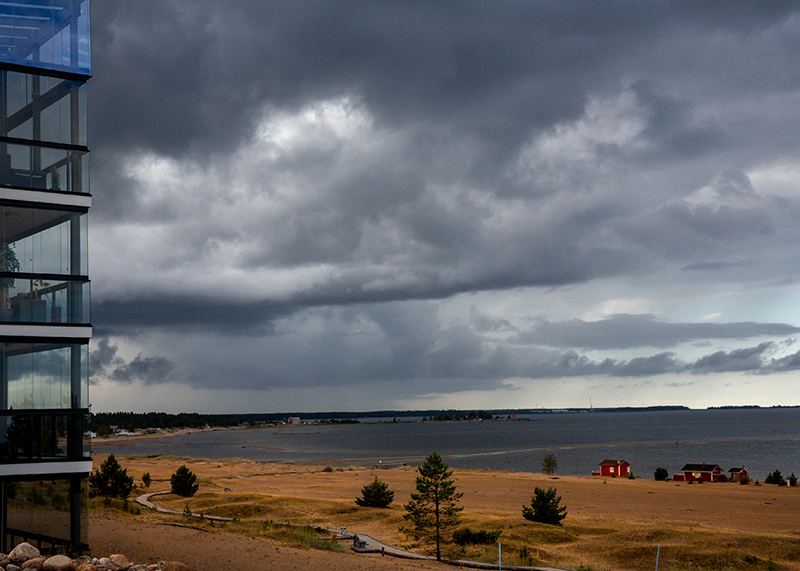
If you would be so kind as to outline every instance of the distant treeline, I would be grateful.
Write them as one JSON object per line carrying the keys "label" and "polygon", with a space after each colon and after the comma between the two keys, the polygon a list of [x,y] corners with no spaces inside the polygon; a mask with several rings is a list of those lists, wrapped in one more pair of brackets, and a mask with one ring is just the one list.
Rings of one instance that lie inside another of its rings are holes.
{"label": "distant treeline", "polygon": [[92,413],[91,429],[95,432],[107,432],[110,426],[115,426],[130,431],[139,429],[156,428],[164,429],[173,428],[225,427],[285,421],[290,417],[299,417],[303,420],[312,420],[331,423],[356,423],[358,418],[366,419],[375,418],[391,418],[395,420],[411,417],[422,418],[426,420],[463,420],[490,419],[496,417],[507,418],[521,415],[598,412],[624,412],[647,411],[688,410],[687,406],[663,406],[596,408],[534,409],[493,409],[482,411],[446,410],[415,410],[399,411],[387,410],[363,412],[293,412],[271,413],[221,414],[181,413],[175,414],[159,412],[138,413],[132,412]]}

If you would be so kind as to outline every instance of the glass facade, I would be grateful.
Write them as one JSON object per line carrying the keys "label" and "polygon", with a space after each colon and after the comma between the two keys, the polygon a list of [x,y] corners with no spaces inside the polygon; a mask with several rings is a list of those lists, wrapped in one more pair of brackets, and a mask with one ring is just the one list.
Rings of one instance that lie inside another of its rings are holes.
{"label": "glass facade", "polygon": [[89,0],[0,0],[0,551],[7,552],[21,541],[28,541],[44,552],[82,551],[87,548],[87,477],[91,468],[88,435],[88,345],[90,334],[90,287],[87,255],[89,192],[86,83],[90,73]]}
{"label": "glass facade", "polygon": [[12,0],[0,3],[0,62],[87,75],[91,73],[90,59],[89,0]]}

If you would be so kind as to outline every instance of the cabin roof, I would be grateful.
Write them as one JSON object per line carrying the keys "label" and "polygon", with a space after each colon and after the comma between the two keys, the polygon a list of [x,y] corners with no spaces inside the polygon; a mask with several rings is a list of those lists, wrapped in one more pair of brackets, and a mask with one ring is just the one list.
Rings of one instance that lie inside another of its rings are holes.
{"label": "cabin roof", "polygon": [[606,459],[606,460],[601,461],[600,466],[617,466],[627,462],[623,460],[616,460]]}
{"label": "cabin roof", "polygon": [[717,470],[721,471],[721,469],[718,465],[704,464],[686,464],[681,471],[686,472],[712,472]]}

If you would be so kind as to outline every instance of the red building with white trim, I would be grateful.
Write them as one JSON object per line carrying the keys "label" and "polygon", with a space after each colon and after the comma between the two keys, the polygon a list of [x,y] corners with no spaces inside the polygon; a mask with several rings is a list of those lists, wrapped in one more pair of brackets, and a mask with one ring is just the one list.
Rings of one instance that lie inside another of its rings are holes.
{"label": "red building with white trim", "polygon": [[600,464],[600,472],[595,472],[591,473],[596,476],[623,477],[628,477],[631,473],[630,468],[631,468],[629,463],[623,460],[615,460],[605,459]]}

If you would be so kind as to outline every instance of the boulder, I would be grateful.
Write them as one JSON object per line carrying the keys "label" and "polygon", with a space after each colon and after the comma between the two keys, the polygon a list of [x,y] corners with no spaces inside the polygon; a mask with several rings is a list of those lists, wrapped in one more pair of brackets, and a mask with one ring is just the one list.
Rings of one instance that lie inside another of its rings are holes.
{"label": "boulder", "polygon": [[6,571],[21,571],[21,569],[19,566],[12,563],[9,563],[5,568]]}
{"label": "boulder", "polygon": [[132,565],[125,555],[121,554],[113,554],[109,556],[110,567],[111,571],[127,571]]}
{"label": "boulder", "polygon": [[99,558],[95,564],[97,571],[111,571],[111,565],[110,561],[108,557]]}
{"label": "boulder", "polygon": [[77,567],[75,571],[97,571],[97,569],[93,563],[89,562],[86,562],[82,563]]}
{"label": "boulder", "polygon": [[29,570],[40,571],[44,562],[46,558],[44,557],[35,557],[26,561],[22,563],[21,568],[23,570]]}
{"label": "boulder", "polygon": [[70,571],[73,567],[73,563],[72,559],[64,555],[59,554],[48,558],[43,563],[41,569],[43,571]]}
{"label": "boulder", "polygon": [[29,570],[40,571],[45,560],[45,557],[35,557],[26,561],[22,563],[21,568],[23,570]]}
{"label": "boulder", "polygon": [[161,561],[158,565],[158,569],[162,571],[191,571],[189,567],[183,563],[176,561]]}
{"label": "boulder", "polygon": [[38,549],[26,542],[24,542],[19,544],[10,552],[8,556],[12,561],[21,563],[31,559],[40,557],[41,555]]}

